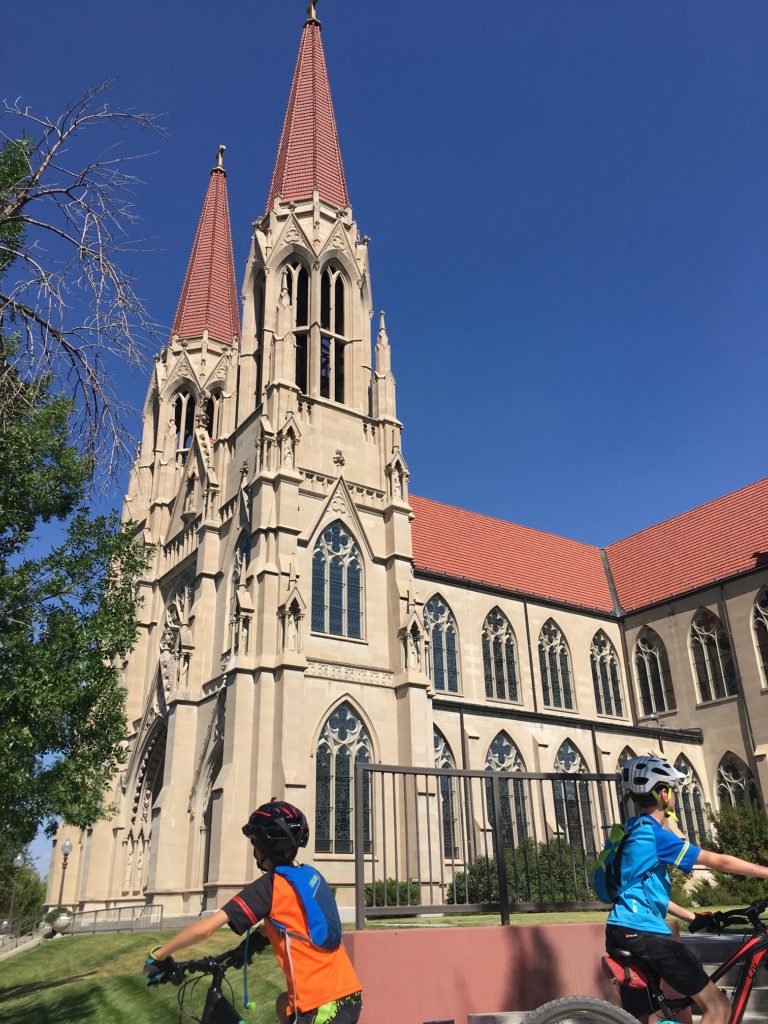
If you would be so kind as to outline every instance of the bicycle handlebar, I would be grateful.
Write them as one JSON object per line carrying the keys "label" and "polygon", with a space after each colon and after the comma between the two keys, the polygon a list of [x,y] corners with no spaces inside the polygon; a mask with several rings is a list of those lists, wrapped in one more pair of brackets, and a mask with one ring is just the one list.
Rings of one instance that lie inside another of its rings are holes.
{"label": "bicycle handlebar", "polygon": [[724,927],[734,924],[749,924],[756,928],[761,925],[760,918],[768,908],[768,899],[756,901],[748,907],[735,909],[722,912],[718,911],[706,916],[699,922],[692,922],[689,926],[689,932],[694,933],[701,931],[706,931],[720,935]]}
{"label": "bicycle handlebar", "polygon": [[188,974],[223,974],[231,968],[241,968],[246,961],[246,943],[247,945],[247,963],[251,964],[255,955],[259,954],[271,944],[264,934],[256,930],[252,935],[243,940],[237,947],[217,955],[209,955],[199,959],[184,961],[176,961],[173,969],[167,976],[161,979],[161,983],[170,982],[180,986]]}

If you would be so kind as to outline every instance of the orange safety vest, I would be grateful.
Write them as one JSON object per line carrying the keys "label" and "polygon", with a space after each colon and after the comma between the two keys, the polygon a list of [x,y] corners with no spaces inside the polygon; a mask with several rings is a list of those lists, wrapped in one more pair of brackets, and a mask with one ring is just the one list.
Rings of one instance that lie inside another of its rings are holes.
{"label": "orange safety vest", "polygon": [[[288,937],[265,917],[264,928],[288,982],[288,991],[291,1009],[303,1013],[361,990],[361,985],[343,945],[334,951],[324,950],[300,939]],[[286,879],[275,873],[273,877],[273,894],[271,915],[290,932],[306,936],[308,931],[303,911],[294,891]]]}

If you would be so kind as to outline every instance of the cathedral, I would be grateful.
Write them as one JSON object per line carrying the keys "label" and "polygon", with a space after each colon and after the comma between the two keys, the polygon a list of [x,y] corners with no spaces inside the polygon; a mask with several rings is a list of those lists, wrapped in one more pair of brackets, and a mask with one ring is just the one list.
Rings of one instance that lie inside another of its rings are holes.
{"label": "cathedral", "polygon": [[235,276],[223,150],[212,169],[168,345],[155,358],[144,407],[142,435],[123,510],[154,550],[152,565],[140,583],[138,642],[119,671],[127,692],[128,758],[108,797],[114,816],[81,833],[62,825],[50,861],[49,900],[60,892],[63,839],[73,842],[62,902],[83,909],[151,903],[176,916],[219,907],[257,871],[240,829],[252,808],[276,795],[304,808],[313,831],[308,852],[349,907],[354,897],[354,763],[361,762],[516,772],[611,773],[632,753],[658,750],[687,773],[680,799],[681,825],[693,839],[705,831],[707,807],[762,798],[767,789],[768,659],[768,478],[601,549],[414,495],[398,419],[392,350],[383,313],[374,322],[368,240],[352,215],[319,24],[309,5],[284,120],[264,213],[255,223],[240,293]]}

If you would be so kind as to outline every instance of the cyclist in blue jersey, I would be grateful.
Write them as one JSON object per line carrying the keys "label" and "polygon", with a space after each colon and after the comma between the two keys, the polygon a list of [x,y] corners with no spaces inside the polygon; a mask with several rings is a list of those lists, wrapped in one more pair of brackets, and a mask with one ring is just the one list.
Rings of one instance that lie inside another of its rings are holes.
{"label": "cyclist in blue jersey", "polygon": [[[728,873],[768,879],[768,868],[727,855],[702,849],[664,827],[667,818],[675,818],[675,785],[686,777],[663,759],[649,755],[632,758],[623,768],[623,784],[626,793],[633,797],[640,814],[624,822],[628,834],[620,849],[620,879],[619,890],[606,925],[606,949],[609,955],[618,956],[627,951],[654,971],[679,993],[693,998],[702,1011],[701,1024],[727,1024],[730,1013],[729,1001],[710,980],[698,958],[689,947],[675,940],[666,921],[667,913],[690,923],[705,916],[671,903],[668,867],[677,867],[688,874],[696,864]],[[622,1007],[643,1021],[648,1021],[651,1011],[646,990],[621,987]]]}

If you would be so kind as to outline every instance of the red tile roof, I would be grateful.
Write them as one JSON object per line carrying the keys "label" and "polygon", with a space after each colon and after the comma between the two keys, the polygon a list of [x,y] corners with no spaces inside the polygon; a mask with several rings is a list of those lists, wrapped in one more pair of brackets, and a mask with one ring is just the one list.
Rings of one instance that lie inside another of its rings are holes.
{"label": "red tile roof", "polygon": [[348,206],[349,202],[319,23],[311,18],[305,24],[293,79],[267,204],[268,213],[278,195],[284,201],[310,198],[316,188],[322,199],[339,208]]}
{"label": "red tile roof", "polygon": [[649,605],[755,568],[768,563],[768,477],[755,483],[665,521],[609,546],[606,550],[620,604],[628,611]]}
{"label": "red tile roof", "polygon": [[[413,527],[413,550],[416,569],[580,607],[613,614],[614,606],[600,548],[419,497],[410,496],[415,516]],[[768,564],[768,477],[755,483],[619,541],[608,547],[606,552],[619,602],[626,613]]]}
{"label": "red tile roof", "polygon": [[221,342],[236,343],[240,337],[240,324],[237,291],[235,283],[233,255],[225,171],[215,167],[211,174],[209,185],[193,246],[173,326],[173,333],[187,339],[201,336],[204,329],[208,328],[209,336]]}
{"label": "red tile roof", "polygon": [[413,526],[413,550],[417,570],[442,574],[515,592],[612,613],[614,607],[599,548],[593,546],[411,495],[410,501],[415,514]]}

